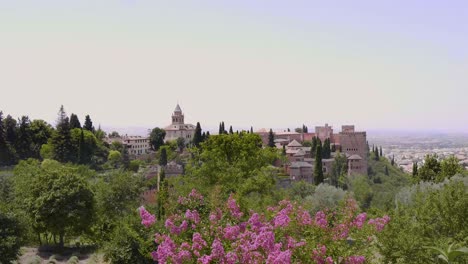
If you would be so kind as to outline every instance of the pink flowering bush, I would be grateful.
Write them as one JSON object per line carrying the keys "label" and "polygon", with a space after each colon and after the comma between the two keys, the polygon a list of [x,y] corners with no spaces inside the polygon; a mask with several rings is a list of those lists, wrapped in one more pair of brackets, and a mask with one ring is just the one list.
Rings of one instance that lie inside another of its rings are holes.
{"label": "pink flowering bush", "polygon": [[[181,206],[175,213],[167,218],[165,222],[165,230],[161,230],[154,236],[157,247],[152,254],[153,259],[161,263],[224,263],[228,264],[239,263],[336,263],[357,264],[364,263],[372,258],[372,237],[378,232],[382,231],[390,220],[388,216],[374,219],[367,219],[366,213],[358,213],[358,207],[355,201],[350,198],[338,211],[320,211],[312,216],[300,206],[289,201],[283,200],[277,206],[269,207],[266,213],[262,214],[252,211],[248,215],[242,212],[233,195],[229,197],[224,208],[217,208],[209,213],[202,213],[194,208],[204,209],[204,198],[194,189],[187,197],[180,197],[178,201]],[[147,218],[147,213],[142,213],[142,224],[148,223]]]}

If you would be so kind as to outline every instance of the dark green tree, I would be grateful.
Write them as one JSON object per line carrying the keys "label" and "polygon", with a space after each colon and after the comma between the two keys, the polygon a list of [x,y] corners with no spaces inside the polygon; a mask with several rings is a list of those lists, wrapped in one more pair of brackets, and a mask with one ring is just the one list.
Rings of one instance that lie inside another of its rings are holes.
{"label": "dark green tree", "polygon": [[322,158],[322,145],[320,139],[317,139],[317,144],[315,158],[314,177],[315,178],[314,181],[316,185],[318,185],[324,181],[323,169]]}
{"label": "dark green tree", "polygon": [[14,149],[6,139],[6,123],[3,119],[3,113],[4,112],[0,111],[0,166],[5,166],[14,164],[16,159]]}
{"label": "dark green tree", "polygon": [[92,123],[91,119],[89,115],[86,115],[85,118],[85,122],[83,128],[86,130],[90,131],[94,133],[95,131],[95,127],[94,129],[93,122]]}
{"label": "dark green tree", "polygon": [[268,141],[268,147],[272,147],[271,148],[275,147],[274,137],[274,133],[273,133],[272,129],[269,130]]}
{"label": "dark green tree", "polygon": [[220,135],[224,133],[223,127],[222,126],[222,122],[220,122],[219,125],[219,129],[218,134]]}
{"label": "dark green tree", "polygon": [[253,133],[253,127],[251,125],[250,132],[252,135]]}
{"label": "dark green tree", "polygon": [[70,116],[70,128],[72,129],[76,128],[80,128],[81,129],[82,127],[77,115],[73,113]]}
{"label": "dark green tree", "polygon": [[391,161],[391,165],[394,166],[395,164],[395,158],[393,154]]}
{"label": "dark green tree", "polygon": [[379,155],[381,158],[383,155],[382,146],[380,146]]}
{"label": "dark green tree", "polygon": [[208,131],[206,132],[206,136],[205,140],[207,140],[210,136],[210,132]]}
{"label": "dark green tree", "polygon": [[5,135],[5,139],[10,145],[14,146],[16,142],[17,136],[17,121],[10,115],[6,115],[8,116],[4,119]]}
{"label": "dark green tree", "polygon": [[432,182],[436,181],[438,175],[441,171],[441,166],[438,160],[436,155],[432,155],[426,155],[423,165],[419,168],[418,169],[418,176],[420,180],[425,181],[432,181]]}
{"label": "dark green tree", "polygon": [[129,153],[127,147],[124,147],[122,151],[122,166],[126,171],[130,166],[130,160]]}
{"label": "dark green tree", "polygon": [[415,177],[418,175],[418,166],[417,162],[413,162],[412,172],[412,176]]}
{"label": "dark green tree", "polygon": [[311,155],[313,157],[315,157],[316,149],[317,149],[318,139],[317,137],[313,137],[312,140]]}
{"label": "dark green tree", "polygon": [[328,138],[326,139],[325,139],[322,150],[322,158],[325,159],[329,159],[331,156],[330,139]]}
{"label": "dark green tree", "polygon": [[69,119],[66,115],[63,106],[60,109],[56,127],[56,133],[52,136],[51,141],[53,148],[53,158],[58,161],[65,163],[67,162],[71,162],[75,161],[76,153],[73,145],[71,139],[71,132],[70,128]]}
{"label": "dark green tree", "polygon": [[157,194],[157,219],[162,219],[165,215],[165,206],[167,202],[168,194],[168,184],[166,180],[165,179],[165,170],[162,168],[159,174],[159,188]]}
{"label": "dark green tree", "polygon": [[16,260],[20,255],[20,248],[22,244],[22,240],[21,239],[22,235],[22,231],[19,220],[14,216],[0,210],[0,263],[10,263]]}
{"label": "dark green tree", "polygon": [[234,134],[232,126],[230,126],[229,133],[230,134]]}
{"label": "dark green tree", "polygon": [[33,136],[31,130],[31,124],[29,118],[26,116],[22,116],[19,120],[19,126],[17,130],[17,138],[15,146],[16,152],[18,156],[19,159],[26,159],[30,157],[32,157],[32,152]]}
{"label": "dark green tree", "polygon": [[346,156],[347,155],[341,154],[338,152],[334,159],[334,162],[332,163],[332,167],[330,176],[331,180],[331,185],[335,186],[336,187],[343,187],[344,183],[341,179],[347,175],[348,167],[348,162]]}
{"label": "dark green tree", "polygon": [[375,156],[375,160],[378,161],[380,160],[379,155],[379,150],[377,146],[374,151]]}
{"label": "dark green tree", "polygon": [[193,143],[196,148],[200,147],[200,144],[203,140],[202,134],[202,130],[199,122],[197,122],[197,123],[193,139]]}
{"label": "dark green tree", "polygon": [[159,165],[162,166],[166,166],[168,161],[167,160],[167,152],[166,147],[162,147],[160,150]]}
{"label": "dark green tree", "polygon": [[283,145],[282,151],[282,155],[285,156],[286,156],[286,145]]}
{"label": "dark green tree", "polygon": [[158,151],[161,146],[164,145],[164,140],[166,133],[164,130],[158,127],[157,127],[153,129],[150,134],[150,143],[152,150],[157,151]]}
{"label": "dark green tree", "polygon": [[389,176],[389,171],[387,166],[385,166],[385,175],[388,176]]}

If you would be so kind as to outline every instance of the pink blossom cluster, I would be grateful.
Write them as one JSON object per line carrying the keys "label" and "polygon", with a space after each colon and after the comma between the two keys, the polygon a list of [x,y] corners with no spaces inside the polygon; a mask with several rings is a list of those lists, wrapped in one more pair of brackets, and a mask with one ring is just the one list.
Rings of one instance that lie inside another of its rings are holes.
{"label": "pink blossom cluster", "polygon": [[141,224],[148,228],[150,226],[155,223],[156,219],[156,217],[148,212],[142,205],[139,209],[139,211],[141,219]]}
{"label": "pink blossom cluster", "polygon": [[379,231],[379,232],[383,230],[386,225],[387,225],[390,220],[390,217],[387,215],[383,216],[385,217],[380,218],[370,219],[368,222],[369,225],[371,225],[375,226],[376,230]]}
{"label": "pink blossom cluster", "polygon": [[[313,219],[308,212],[296,204],[289,201],[282,201],[276,206],[268,208],[268,212],[264,215],[250,210],[249,216],[244,216],[235,200],[231,194],[223,208],[217,208],[210,213],[202,213],[194,209],[188,209],[180,210],[166,219],[165,225],[166,229],[157,234],[155,241],[158,245],[157,249],[151,254],[154,260],[160,263],[184,263],[188,262],[207,263],[223,263],[227,264],[242,263],[306,263],[311,262],[329,264],[337,262],[342,263],[357,264],[364,263],[369,255],[366,250],[369,242],[367,238],[373,235],[380,227],[382,223],[387,224],[390,218],[386,217],[373,219],[366,222],[367,217],[365,213],[357,214],[357,207],[347,207],[335,212],[318,211]],[[197,200],[203,204],[203,197],[193,190],[188,197],[179,199],[183,201]],[[360,239],[360,243],[347,243],[348,238]],[[344,252],[353,252],[355,255],[342,255]],[[346,250],[338,249],[340,247],[350,247]],[[365,228],[369,226],[377,228]]]}
{"label": "pink blossom cluster", "polygon": [[238,220],[243,216],[243,214],[240,210],[240,208],[237,204],[235,198],[234,200],[232,193],[229,198],[227,204],[228,202],[228,207],[230,212],[232,216],[233,217]]}

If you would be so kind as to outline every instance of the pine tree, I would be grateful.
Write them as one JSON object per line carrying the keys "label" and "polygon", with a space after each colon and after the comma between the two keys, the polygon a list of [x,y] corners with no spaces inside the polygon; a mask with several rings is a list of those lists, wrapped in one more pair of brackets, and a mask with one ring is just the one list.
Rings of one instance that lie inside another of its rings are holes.
{"label": "pine tree", "polygon": [[316,150],[315,159],[315,165],[314,172],[315,180],[315,184],[318,185],[324,181],[323,171],[322,156],[322,145],[320,140],[318,139]]}
{"label": "pine tree", "polygon": [[417,162],[413,162],[412,175],[414,177],[416,177],[418,174],[418,166]]}
{"label": "pine tree", "polygon": [[232,126],[230,126],[229,133],[230,134],[234,134]]}
{"label": "pine tree", "polygon": [[76,157],[73,145],[71,141],[71,136],[69,119],[66,114],[64,109],[62,105],[59,111],[56,128],[56,133],[52,136],[51,140],[53,147],[54,152],[53,153],[53,158],[58,161],[63,163],[75,161],[75,157]]}
{"label": "pine tree", "polygon": [[89,115],[86,115],[85,118],[85,122],[83,128],[86,130],[90,131],[94,133],[95,132],[95,128],[94,128],[93,124]]}
{"label": "pine tree", "polygon": [[167,164],[167,152],[166,147],[164,147],[160,149],[160,153],[159,164],[161,166],[166,166]]}
{"label": "pine tree", "polygon": [[273,148],[274,146],[275,148],[274,138],[274,134],[272,130],[273,129],[270,129],[268,137],[268,146]]}
{"label": "pine tree", "polygon": [[78,116],[73,113],[70,116],[70,128],[72,129],[77,128],[81,128],[81,124],[78,118]]}
{"label": "pine tree", "polygon": [[82,128],[81,130],[79,143],[78,158],[78,162],[81,164],[85,164],[87,159],[86,157],[84,133]]}
{"label": "pine tree", "polygon": [[193,143],[197,148],[200,147],[200,144],[203,140],[202,134],[202,130],[199,122],[197,122],[197,123],[193,139]]}
{"label": "pine tree", "polygon": [[28,116],[22,116],[19,120],[19,126],[17,130],[17,138],[15,146],[16,152],[18,156],[19,159],[26,159],[31,157],[32,155],[32,149],[33,137],[30,125],[30,121]]}

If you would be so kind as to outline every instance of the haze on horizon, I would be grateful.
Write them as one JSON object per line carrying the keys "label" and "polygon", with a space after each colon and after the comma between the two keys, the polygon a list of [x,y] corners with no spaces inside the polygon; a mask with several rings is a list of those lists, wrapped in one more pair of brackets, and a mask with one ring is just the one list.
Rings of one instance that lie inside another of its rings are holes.
{"label": "haze on horizon", "polygon": [[90,114],[94,123],[109,127],[162,127],[168,124],[175,105],[179,102],[189,123],[200,121],[203,127],[215,128],[221,120],[235,127],[298,127],[305,124],[311,127],[328,123],[338,128],[343,124],[355,124],[358,130],[411,130],[468,132],[468,1],[247,1],[141,1],[137,0],[105,1],[0,1],[0,110],[15,117],[27,114],[33,119],[55,120],[59,107],[63,104],[68,114],[76,113],[83,123],[85,114]]}

